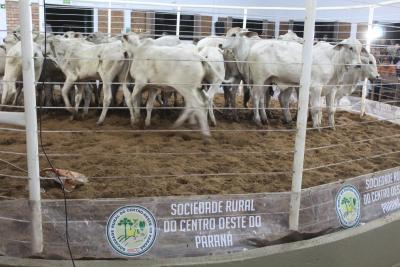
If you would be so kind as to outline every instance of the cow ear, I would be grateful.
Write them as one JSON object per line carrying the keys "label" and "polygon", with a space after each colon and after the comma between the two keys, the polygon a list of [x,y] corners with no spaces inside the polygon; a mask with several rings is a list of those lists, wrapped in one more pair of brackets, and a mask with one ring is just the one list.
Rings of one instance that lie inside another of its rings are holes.
{"label": "cow ear", "polygon": [[247,37],[249,38],[254,37],[258,37],[259,36],[257,32],[248,31],[246,34]]}
{"label": "cow ear", "polygon": [[122,40],[128,42],[129,38],[127,34],[123,34],[122,36]]}
{"label": "cow ear", "polygon": [[365,47],[362,47],[361,51],[361,55],[367,57],[369,56],[369,54]]}
{"label": "cow ear", "polygon": [[343,48],[345,47],[343,46],[347,45],[343,43],[339,43],[335,45],[334,48],[335,50],[339,50]]}
{"label": "cow ear", "polygon": [[74,33],[74,38],[79,38],[80,36],[80,34],[78,33]]}

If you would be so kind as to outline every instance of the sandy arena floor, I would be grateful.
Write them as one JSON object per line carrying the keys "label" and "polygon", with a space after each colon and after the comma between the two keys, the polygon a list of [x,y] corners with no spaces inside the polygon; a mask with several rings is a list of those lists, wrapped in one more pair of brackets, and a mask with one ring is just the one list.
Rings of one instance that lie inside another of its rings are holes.
{"label": "sandy arena floor", "polygon": [[[234,122],[217,112],[218,127],[214,127],[210,144],[204,144],[201,134],[197,132],[128,132],[139,128],[131,128],[127,111],[110,111],[103,127],[96,127],[97,114],[92,110],[87,119],[79,121],[70,121],[68,114],[64,111],[43,115],[43,130],[83,130],[87,132],[73,133],[43,133],[43,143],[55,167],[67,169],[82,173],[89,177],[90,182],[67,194],[71,198],[111,198],[172,195],[223,194],[288,191],[291,185],[291,173],[295,132],[280,122],[281,115],[280,111],[274,112],[275,118],[270,120],[270,125],[262,129],[258,128],[248,118],[249,110],[240,110],[241,123]],[[400,138],[399,134],[400,127],[386,122],[379,122],[369,116],[361,120],[358,115],[338,111],[336,122],[338,126],[336,131],[325,129],[320,133],[314,130],[308,131],[305,169],[316,168],[304,172],[303,187],[310,187],[398,166],[400,162]],[[25,133],[0,131],[0,158],[26,169],[25,155],[12,155],[3,152],[25,152]],[[4,177],[0,179],[0,199],[28,197],[27,180]],[[154,111],[151,130],[168,130],[179,113],[175,112],[166,117],[161,115],[161,111]],[[62,193],[58,186],[45,186],[43,198],[62,198]],[[1,174],[16,175],[22,176],[26,174],[0,161]],[[48,167],[45,157],[41,157],[41,168]],[[260,130],[283,130],[283,132],[260,131]],[[116,130],[109,132],[94,132],[91,130],[102,131]],[[188,126],[179,129],[192,129]],[[388,153],[392,153],[384,156],[375,156]],[[322,149],[313,148],[328,146]]]}

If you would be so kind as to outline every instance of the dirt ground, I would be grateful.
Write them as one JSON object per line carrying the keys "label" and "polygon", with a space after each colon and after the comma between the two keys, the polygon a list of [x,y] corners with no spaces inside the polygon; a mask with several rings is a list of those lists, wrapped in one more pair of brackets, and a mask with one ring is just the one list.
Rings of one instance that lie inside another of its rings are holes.
{"label": "dirt ground", "polygon": [[[241,122],[235,122],[216,111],[218,126],[212,129],[212,140],[206,144],[198,131],[174,132],[157,132],[157,130],[168,130],[178,115],[177,110],[166,116],[159,110],[154,111],[152,126],[146,132],[142,127],[132,128],[129,123],[129,117],[126,110],[114,110],[109,112],[104,125],[100,127],[96,127],[97,113],[93,110],[85,120],[72,121],[64,110],[43,115],[43,131],[67,131],[71,130],[84,132],[59,132],[43,133],[43,144],[55,167],[76,171],[89,176],[89,183],[78,188],[68,194],[68,198],[114,198],[173,195],[214,194],[226,194],[285,191],[290,190],[295,131],[280,121],[281,115],[280,111],[273,112],[275,118],[270,120],[270,125],[259,129],[249,118],[250,110],[240,110]],[[399,166],[400,162],[400,135],[400,127],[386,122],[380,122],[370,117],[359,119],[360,115],[338,112],[336,118],[337,130],[323,129],[321,133],[314,130],[308,131],[307,136],[305,168],[302,187],[310,187],[377,171]],[[25,155],[13,155],[6,152],[25,152],[25,132],[0,131],[0,174],[23,176],[27,174],[1,161],[6,160],[26,170]],[[28,197],[27,180],[0,176],[0,199]],[[62,193],[59,186],[46,182],[42,196],[46,198],[62,198]],[[41,168],[48,167],[45,157],[41,156]],[[185,126],[177,130],[197,129]],[[377,155],[392,153],[381,157]]]}

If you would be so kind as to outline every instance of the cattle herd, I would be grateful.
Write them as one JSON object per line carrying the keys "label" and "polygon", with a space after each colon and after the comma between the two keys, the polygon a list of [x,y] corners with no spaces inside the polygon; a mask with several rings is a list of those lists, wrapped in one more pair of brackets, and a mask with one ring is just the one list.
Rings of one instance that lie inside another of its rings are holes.
{"label": "cattle herd", "polygon": [[[97,32],[84,37],[81,33],[68,32],[63,35],[43,34],[34,34],[33,40],[35,76],[38,92],[44,92],[40,101],[47,106],[53,105],[53,91],[56,84],[60,84],[62,98],[66,109],[76,117],[83,99],[85,115],[94,96],[98,105],[102,101],[102,111],[97,123],[102,125],[117,90],[121,89],[124,96],[124,103],[129,111],[132,125],[139,122],[143,91],[147,92],[145,125],[150,125],[152,108],[157,100],[163,106],[168,105],[168,99],[171,93],[182,95],[184,102],[184,108],[173,126],[178,127],[187,121],[192,124],[199,124],[203,134],[209,137],[208,115],[212,124],[217,125],[213,110],[213,99],[218,90],[223,87],[226,107],[232,108],[233,116],[237,119],[236,99],[241,82],[245,92],[244,106],[251,99],[255,123],[259,125],[268,123],[267,111],[275,88],[279,88],[279,99],[283,112],[283,120],[289,124],[292,120],[289,108],[290,96],[295,91],[298,95],[301,73],[303,40],[290,31],[276,39],[262,39],[254,32],[238,28],[232,28],[223,36],[211,36],[203,38],[194,44],[181,41],[177,36],[164,36],[154,39],[134,33],[130,33],[112,37]],[[336,106],[340,98],[353,92],[358,82],[366,78],[373,80],[379,77],[374,56],[367,52],[358,40],[350,38],[334,44],[322,41],[314,44],[309,106],[314,128],[320,128],[322,119],[321,98],[326,97],[329,122],[329,126],[334,128],[334,115]],[[4,45],[0,47],[0,75],[3,79],[2,106],[10,104],[16,105],[21,92],[22,68],[20,32],[16,30],[4,39]],[[99,90],[103,90],[102,97],[99,101]],[[75,93],[71,100],[71,92]]]}

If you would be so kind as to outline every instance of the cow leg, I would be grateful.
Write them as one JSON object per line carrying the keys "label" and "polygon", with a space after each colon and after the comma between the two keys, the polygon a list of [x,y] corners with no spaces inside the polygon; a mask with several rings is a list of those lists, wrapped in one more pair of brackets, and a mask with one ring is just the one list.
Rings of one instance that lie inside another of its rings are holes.
{"label": "cow leg", "polygon": [[72,119],[76,118],[79,112],[80,103],[81,103],[83,97],[84,89],[85,84],[80,84],[75,87],[75,111],[72,115],[71,119]]}
{"label": "cow leg", "polygon": [[140,118],[141,98],[141,92],[146,83],[136,81],[135,84],[133,91],[131,95],[131,99],[134,110],[133,118],[132,116],[131,118],[131,124],[133,125],[138,122]]}
{"label": "cow leg", "polygon": [[[261,119],[263,124],[268,124],[268,118],[266,110],[269,108],[269,103],[265,103],[267,100],[268,102],[271,100],[264,97],[260,97],[260,109]],[[269,113],[270,113],[269,109],[268,112]]]}
{"label": "cow leg", "polygon": [[336,107],[335,94],[335,90],[332,90],[328,96],[326,96],[327,107],[328,109],[328,114],[329,126],[332,127],[333,130],[335,130],[335,117]]}
{"label": "cow leg", "polygon": [[218,92],[219,86],[219,84],[217,83],[213,83],[210,87],[210,88],[207,92],[208,100],[207,98],[208,104],[208,113],[210,117],[211,123],[212,121],[213,126],[215,126],[217,125],[215,117],[213,110],[213,103],[214,95]]}
{"label": "cow leg", "polygon": [[248,103],[251,97],[251,91],[249,87],[243,85],[243,104],[245,108],[248,108]]}
{"label": "cow leg", "polygon": [[112,90],[111,85],[112,81],[103,81],[103,106],[101,114],[97,123],[97,125],[102,125],[105,119],[109,107],[112,100]]}
{"label": "cow leg", "polygon": [[128,88],[127,83],[123,83],[121,87],[124,95],[125,102],[129,110],[131,119],[132,120],[134,116],[133,110],[131,97],[131,93]]}
{"label": "cow leg", "polygon": [[281,106],[283,110],[284,120],[284,122],[290,124],[292,121],[292,119],[289,107],[291,93],[293,92],[292,88],[288,88],[286,89],[281,91],[279,95],[279,101]]}
{"label": "cow leg", "polygon": [[319,88],[312,88],[310,96],[311,114],[313,122],[313,128],[317,129],[320,131],[321,131],[319,121],[319,114],[321,107],[320,103],[321,95],[322,88],[318,87]]}
{"label": "cow leg", "polygon": [[64,102],[67,110],[72,113],[74,112],[74,110],[71,106],[71,104],[69,98],[69,92],[72,86],[74,81],[72,80],[66,80],[63,86],[61,91]]}
{"label": "cow leg", "polygon": [[254,86],[252,89],[251,93],[252,93],[253,108],[254,116],[254,120],[257,126],[262,126],[259,110],[260,100],[261,97],[264,97],[263,93],[262,86]]}
{"label": "cow leg", "polygon": [[1,104],[3,105],[7,105],[7,104],[12,97],[16,94],[16,81],[9,81],[7,80],[4,84],[3,92],[2,97]]}
{"label": "cow leg", "polygon": [[232,109],[232,110],[234,121],[239,122],[238,109],[237,111],[236,104],[236,97],[238,90],[238,85],[233,85],[230,90],[229,94],[229,98],[230,106]]}
{"label": "cow leg", "polygon": [[149,94],[148,99],[146,105],[146,113],[145,126],[147,127],[151,125],[151,115],[155,100],[158,94],[158,91],[159,90],[151,88],[153,89],[149,89]]}
{"label": "cow leg", "polygon": [[84,108],[83,115],[84,117],[88,115],[89,108],[95,88],[90,84],[89,84],[85,86],[84,95]]}
{"label": "cow leg", "polygon": [[12,105],[15,105],[13,106],[17,105],[19,96],[20,96],[22,89],[22,85],[18,85],[20,86],[16,86],[16,90],[17,91],[13,92],[14,98]]}
{"label": "cow leg", "polygon": [[[53,106],[54,101],[53,98],[53,84],[45,84],[44,89],[44,105],[48,107]],[[48,80],[47,82],[49,82]]]}

